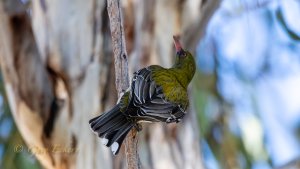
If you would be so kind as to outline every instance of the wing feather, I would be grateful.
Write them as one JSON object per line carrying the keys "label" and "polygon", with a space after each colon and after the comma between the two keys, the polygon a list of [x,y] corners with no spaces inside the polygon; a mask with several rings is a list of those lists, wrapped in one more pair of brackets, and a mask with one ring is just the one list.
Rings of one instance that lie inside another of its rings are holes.
{"label": "wing feather", "polygon": [[184,110],[177,108],[180,106],[166,100],[163,91],[163,87],[156,85],[155,81],[151,78],[151,70],[148,68],[144,68],[134,73],[134,75],[131,87],[132,89],[132,101],[134,106],[138,108],[138,110],[129,112],[129,116],[148,121],[160,121],[171,122],[178,121],[178,118],[182,118],[184,114]]}

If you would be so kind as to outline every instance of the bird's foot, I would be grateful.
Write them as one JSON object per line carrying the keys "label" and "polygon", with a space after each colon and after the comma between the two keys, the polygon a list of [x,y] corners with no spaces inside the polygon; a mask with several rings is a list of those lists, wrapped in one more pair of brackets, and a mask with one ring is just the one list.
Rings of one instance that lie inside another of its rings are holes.
{"label": "bird's foot", "polygon": [[179,117],[175,117],[172,113],[171,115],[172,116],[166,119],[166,123],[171,123],[176,122],[177,123],[181,121],[183,119]]}
{"label": "bird's foot", "polygon": [[166,119],[166,123],[170,123],[177,122],[177,119],[174,117],[172,116]]}
{"label": "bird's foot", "polygon": [[178,119],[180,118],[176,119],[176,123],[180,122],[182,119]]}

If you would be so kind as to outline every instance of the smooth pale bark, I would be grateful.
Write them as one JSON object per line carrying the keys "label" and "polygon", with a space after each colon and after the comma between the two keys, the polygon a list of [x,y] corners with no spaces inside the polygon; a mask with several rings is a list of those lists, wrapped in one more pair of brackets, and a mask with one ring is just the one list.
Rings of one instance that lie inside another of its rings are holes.
{"label": "smooth pale bark", "polygon": [[[66,148],[72,148],[75,152],[65,153],[57,153],[51,152],[34,154],[45,168],[50,169],[84,168],[91,169],[126,168],[123,148],[119,156],[113,158],[110,152],[90,130],[88,123],[89,119],[112,107],[116,100],[116,96],[111,35],[105,1],[101,0],[84,1],[80,0],[47,0],[31,1],[30,5],[22,6],[18,0],[2,0],[0,4],[0,50],[1,68],[4,78],[7,96],[14,119],[22,136],[29,147],[50,148],[57,145]],[[158,64],[166,67],[171,66],[174,53],[172,38],[173,34],[181,34],[183,46],[194,51],[197,42],[203,34],[209,18],[218,6],[219,1],[197,1],[193,0],[173,1],[161,0],[145,1],[121,0],[124,13],[124,24],[128,50],[130,74],[139,68],[152,64]],[[191,103],[190,108],[182,123],[169,125],[163,124],[143,124],[143,131],[138,133],[139,143],[139,152],[142,168],[168,169],[195,168],[204,168],[200,152],[200,142],[198,126]]]}
{"label": "smooth pale bark", "polygon": [[1,6],[1,66],[5,81],[5,85],[10,105],[15,121],[22,136],[29,147],[35,147],[43,149],[52,149],[57,145],[63,149],[74,149],[74,152],[64,153],[47,152],[43,153],[34,153],[43,166],[50,169],[71,168],[112,168],[112,159],[109,150],[105,149],[89,128],[88,120],[103,111],[104,109],[105,95],[109,96],[105,90],[108,76],[114,75],[109,72],[111,59],[105,58],[102,50],[103,42],[101,12],[106,8],[103,1],[72,1],[50,0],[48,1],[32,1],[32,19],[25,10],[12,13],[6,12],[10,9],[5,9],[5,5]]}

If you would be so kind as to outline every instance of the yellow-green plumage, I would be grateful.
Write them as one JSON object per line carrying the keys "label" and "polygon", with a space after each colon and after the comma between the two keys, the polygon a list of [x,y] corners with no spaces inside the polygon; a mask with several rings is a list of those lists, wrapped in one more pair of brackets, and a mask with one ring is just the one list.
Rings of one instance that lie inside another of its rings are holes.
{"label": "yellow-green plumage", "polygon": [[150,66],[152,73],[153,80],[155,81],[157,85],[162,86],[165,97],[168,101],[175,103],[180,104],[185,107],[189,106],[188,105],[188,101],[187,88],[194,75],[196,67],[195,62],[193,57],[190,53],[186,52],[186,56],[183,58],[178,58],[181,56],[177,56],[176,61],[173,67],[168,69],[166,69],[160,66]]}
{"label": "yellow-green plumage", "polygon": [[[187,108],[189,101],[188,99],[187,88],[195,73],[196,68],[195,61],[193,57],[189,52],[185,52],[185,56],[176,56],[175,63],[171,68],[164,68],[158,65],[152,65],[147,68],[151,71],[153,81],[155,81],[156,85],[161,86],[166,100],[181,105],[185,108]],[[124,112],[129,104],[130,96],[130,92],[128,91],[122,96],[120,103],[121,107],[121,111]]]}
{"label": "yellow-green plumage", "polygon": [[107,147],[111,147],[114,154],[118,153],[122,143],[128,133],[132,127],[138,128],[138,123],[145,121],[152,122],[163,122],[168,123],[179,122],[184,116],[189,103],[188,97],[187,88],[193,77],[196,69],[194,58],[189,52],[182,49],[177,37],[174,37],[174,41],[176,50],[175,64],[170,68],[164,68],[157,65],[153,65],[142,69],[134,73],[130,88],[128,90],[121,98],[119,102],[109,111],[99,116],[94,118],[89,121],[92,130],[97,133],[99,137],[103,138],[103,142]]}

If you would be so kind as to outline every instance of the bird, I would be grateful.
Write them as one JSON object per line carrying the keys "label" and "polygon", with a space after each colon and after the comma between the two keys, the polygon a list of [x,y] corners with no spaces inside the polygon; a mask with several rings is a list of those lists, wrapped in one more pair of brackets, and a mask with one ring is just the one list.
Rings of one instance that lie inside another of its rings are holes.
{"label": "bird", "polygon": [[175,62],[171,68],[167,68],[157,65],[153,65],[146,67],[134,72],[130,87],[126,91],[119,99],[116,105],[106,112],[89,120],[90,129],[101,138],[104,145],[111,148],[113,155],[117,155],[126,136],[133,127],[140,131],[142,122],[152,122],[175,123],[180,122],[186,113],[189,103],[187,88],[192,79],[196,70],[196,65],[193,55],[188,51],[182,48],[179,36],[173,36],[175,49],[176,49]]}

